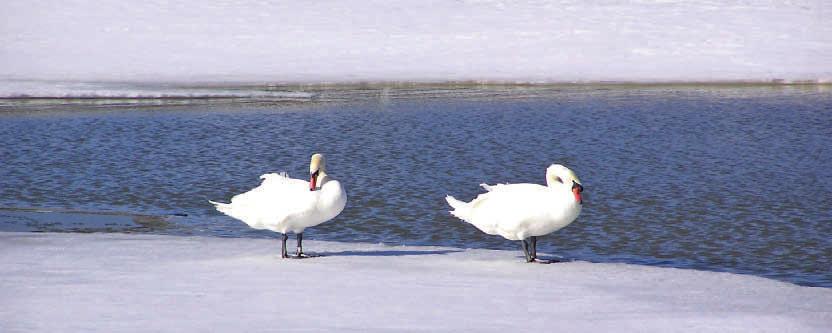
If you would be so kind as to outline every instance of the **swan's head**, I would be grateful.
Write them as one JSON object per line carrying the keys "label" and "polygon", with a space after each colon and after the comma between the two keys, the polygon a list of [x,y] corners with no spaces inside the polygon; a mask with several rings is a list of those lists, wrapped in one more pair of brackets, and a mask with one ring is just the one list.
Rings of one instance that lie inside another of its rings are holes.
{"label": "swan's head", "polygon": [[573,194],[577,203],[582,204],[582,195],[583,187],[580,180],[574,172],[565,166],[558,164],[553,164],[547,168],[546,176],[547,184],[550,188],[558,188],[569,189]]}
{"label": "swan's head", "polygon": [[321,154],[317,153],[312,155],[310,163],[310,182],[309,180],[310,187],[310,191],[314,191],[317,187],[317,183],[318,179],[321,174],[325,174],[325,157]]}

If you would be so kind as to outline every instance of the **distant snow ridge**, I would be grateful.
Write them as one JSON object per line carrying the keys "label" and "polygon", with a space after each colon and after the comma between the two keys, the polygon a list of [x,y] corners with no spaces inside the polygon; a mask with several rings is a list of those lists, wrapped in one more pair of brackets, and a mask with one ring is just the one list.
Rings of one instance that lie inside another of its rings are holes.
{"label": "distant snow ridge", "polygon": [[[832,82],[832,5],[826,0],[751,2],[743,1],[528,1],[411,1],[351,0],[332,2],[279,2],[244,0],[167,2],[162,0],[86,2],[8,0],[0,4],[0,80],[25,79],[94,82],[224,82],[333,83],[377,81],[584,82],[617,81],[656,82],[679,81]],[[3,96],[37,95],[22,87]]]}
{"label": "distant snow ridge", "polygon": [[240,86],[231,88],[215,87],[205,87],[199,88],[191,87],[171,86],[163,84],[92,83],[44,81],[30,80],[25,81],[15,80],[0,80],[0,98],[24,98],[95,99],[191,99],[214,98],[243,98],[266,99],[295,100],[306,101],[315,96],[311,93],[296,91],[268,91],[261,87]]}

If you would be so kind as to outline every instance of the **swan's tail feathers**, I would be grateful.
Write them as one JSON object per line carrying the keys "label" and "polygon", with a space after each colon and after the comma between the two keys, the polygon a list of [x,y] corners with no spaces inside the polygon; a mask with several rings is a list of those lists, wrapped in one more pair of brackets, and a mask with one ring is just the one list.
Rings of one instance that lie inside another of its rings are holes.
{"label": "swan's tail feathers", "polygon": [[491,191],[493,188],[493,187],[494,186],[490,185],[484,183],[480,183],[482,184],[479,184],[483,189],[487,191]]}
{"label": "swan's tail feathers", "polygon": [[456,199],[448,194],[445,198],[448,203],[454,210],[450,211],[451,214],[463,220],[467,220],[468,214],[468,206],[469,204]]}
{"label": "swan's tail feathers", "polygon": [[229,204],[224,203],[216,202],[209,200],[209,203],[213,204],[217,210],[227,215],[231,215],[231,205]]}
{"label": "swan's tail feathers", "polygon": [[460,201],[449,195],[446,195],[445,199],[451,207],[455,209],[459,209],[463,207],[465,204],[464,202]]}

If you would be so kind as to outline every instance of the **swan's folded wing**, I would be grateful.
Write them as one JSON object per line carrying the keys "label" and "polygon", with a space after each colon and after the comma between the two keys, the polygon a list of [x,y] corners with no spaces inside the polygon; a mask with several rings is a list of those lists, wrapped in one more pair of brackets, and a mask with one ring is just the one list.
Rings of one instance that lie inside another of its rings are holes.
{"label": "swan's folded wing", "polygon": [[500,230],[516,228],[527,221],[538,217],[544,207],[537,198],[546,191],[546,187],[535,184],[503,184],[492,187],[491,191],[480,195],[471,202],[470,218],[469,222],[485,232],[491,234],[501,234]]}
{"label": "swan's folded wing", "polygon": [[264,180],[261,185],[247,192],[235,196],[231,199],[229,215],[245,222],[253,227],[260,227],[264,221],[281,220],[285,217],[307,209],[309,205],[315,203],[307,197],[314,194],[308,190],[308,182],[301,180],[288,178],[285,174],[267,174],[260,177]]}

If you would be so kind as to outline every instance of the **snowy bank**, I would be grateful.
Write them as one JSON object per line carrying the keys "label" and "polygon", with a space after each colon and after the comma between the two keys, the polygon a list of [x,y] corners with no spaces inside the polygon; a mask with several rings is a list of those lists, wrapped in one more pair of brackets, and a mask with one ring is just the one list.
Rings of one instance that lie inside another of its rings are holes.
{"label": "snowy bank", "polygon": [[246,0],[202,1],[32,1],[14,0],[0,2],[0,73],[4,78],[46,80],[188,82],[314,82],[403,81],[593,82],[608,81],[695,81],[830,82],[832,72],[832,7],[824,0],[784,1],[511,1],[266,1]]}
{"label": "snowy bank", "polygon": [[753,276],[630,265],[576,262],[547,265],[523,264],[518,252],[430,247],[409,247],[313,241],[304,242],[307,249],[327,256],[304,260],[280,260],[277,240],[158,236],[154,235],[0,233],[0,332],[57,331],[229,331],[342,330],[379,331],[423,330],[428,331],[507,331],[520,328],[531,331],[606,331],[823,332],[832,326],[832,289],[803,287]]}

